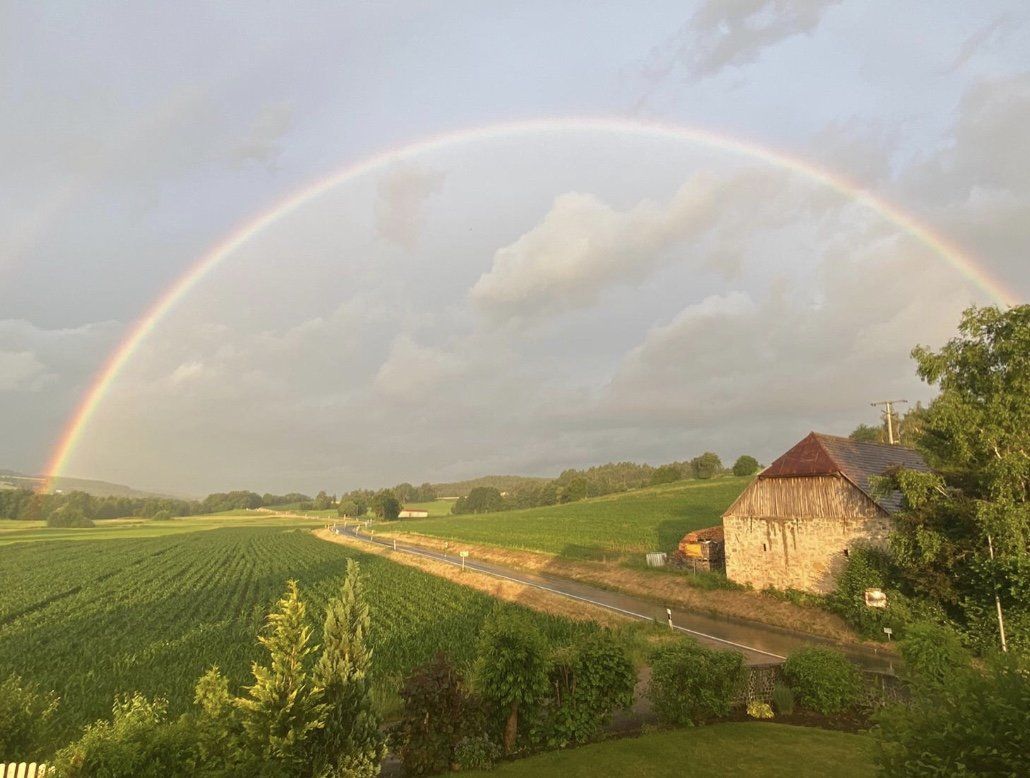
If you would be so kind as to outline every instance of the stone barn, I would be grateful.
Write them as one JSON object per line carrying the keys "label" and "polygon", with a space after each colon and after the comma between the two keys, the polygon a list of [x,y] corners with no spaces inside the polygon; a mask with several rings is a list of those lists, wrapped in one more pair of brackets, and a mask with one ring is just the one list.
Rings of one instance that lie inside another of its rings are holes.
{"label": "stone barn", "polygon": [[723,515],[727,575],[731,580],[760,589],[768,587],[823,593],[832,591],[851,548],[856,544],[884,545],[892,528],[892,515],[900,509],[900,494],[881,495],[873,488],[872,479],[896,468],[929,471],[919,452],[898,446],[862,442],[812,432],[763,471]]}

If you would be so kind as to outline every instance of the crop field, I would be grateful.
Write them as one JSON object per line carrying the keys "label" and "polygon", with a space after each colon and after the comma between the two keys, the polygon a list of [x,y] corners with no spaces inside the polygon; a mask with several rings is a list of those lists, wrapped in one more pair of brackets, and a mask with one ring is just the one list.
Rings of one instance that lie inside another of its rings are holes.
{"label": "crop field", "polygon": [[403,524],[380,523],[379,530],[393,533],[402,532],[554,554],[569,558],[598,559],[602,554],[673,550],[686,532],[720,523],[721,515],[752,479],[729,476],[710,480],[682,482],[584,500],[568,504],[487,514],[404,520]]}
{"label": "crop field", "polygon": [[[397,677],[442,649],[464,664],[472,659],[481,622],[495,607],[516,608],[476,591],[390,561],[319,540],[293,522],[276,520],[196,531],[205,522],[197,520],[195,530],[120,537],[112,530],[82,530],[102,539],[91,542],[47,541],[12,543],[0,547],[0,667],[58,692],[61,698],[59,739],[66,740],[82,724],[108,714],[115,693],[136,690],[168,698],[173,713],[184,710],[190,703],[196,679],[211,665],[219,665],[236,685],[250,681],[250,662],[263,657],[254,637],[268,609],[281,594],[289,577],[298,579],[318,635],[324,603],[340,582],[347,556],[360,560],[372,618],[377,682],[384,698],[398,687]],[[529,611],[550,638],[557,641],[597,627]],[[150,527],[124,527],[121,533],[137,533]],[[173,529],[178,521],[153,523]]]}

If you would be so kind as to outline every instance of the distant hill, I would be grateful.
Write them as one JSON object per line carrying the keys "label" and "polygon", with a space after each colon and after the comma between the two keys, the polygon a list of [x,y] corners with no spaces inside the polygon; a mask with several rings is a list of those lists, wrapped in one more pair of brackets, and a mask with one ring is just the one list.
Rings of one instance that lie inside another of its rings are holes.
{"label": "distant hill", "polygon": [[468,480],[448,483],[433,484],[436,494],[442,497],[456,497],[467,496],[473,488],[482,487],[494,487],[503,493],[512,490],[552,480],[544,477],[536,477],[509,475],[491,475]]}
{"label": "distant hill", "polygon": [[[97,497],[105,497],[109,496],[138,498],[155,497],[171,497],[171,495],[134,489],[125,485],[95,480],[60,477],[55,477],[50,484],[49,491],[81,491]],[[0,489],[39,489],[46,479],[42,476],[31,476],[9,470],[0,469]]]}

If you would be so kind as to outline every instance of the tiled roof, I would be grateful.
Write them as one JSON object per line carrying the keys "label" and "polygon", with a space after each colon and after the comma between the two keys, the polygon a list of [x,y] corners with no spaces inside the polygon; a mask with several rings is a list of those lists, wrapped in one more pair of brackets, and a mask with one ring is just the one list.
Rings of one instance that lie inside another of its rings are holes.
{"label": "tiled roof", "polygon": [[686,534],[681,542],[690,543],[695,543],[706,540],[720,542],[724,541],[724,529],[721,525],[696,530]]}
{"label": "tiled roof", "polygon": [[889,513],[896,513],[901,508],[901,495],[897,492],[886,495],[879,494],[873,487],[872,479],[898,467],[925,472],[931,471],[917,451],[905,447],[855,441],[851,439],[812,432],[762,472],[758,478],[767,478],[841,474]]}

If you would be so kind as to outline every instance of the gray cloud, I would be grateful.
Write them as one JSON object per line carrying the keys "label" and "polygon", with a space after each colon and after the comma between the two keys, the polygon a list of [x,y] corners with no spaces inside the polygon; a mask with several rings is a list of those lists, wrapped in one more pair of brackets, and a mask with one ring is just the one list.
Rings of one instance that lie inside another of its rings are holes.
{"label": "gray cloud", "polygon": [[765,49],[795,35],[810,33],[816,28],[828,7],[838,4],[841,0],[735,0],[729,3],[722,0],[708,0],[699,7],[675,35],[655,49],[644,69],[644,75],[650,80],[662,80],[680,71],[690,78],[702,78],[714,75],[728,67],[748,64],[757,60]]}
{"label": "gray cloud", "polygon": [[274,169],[276,161],[283,150],[281,141],[293,124],[293,107],[288,103],[280,102],[265,105],[256,117],[246,134],[230,152],[231,158],[240,163],[250,160]]}
{"label": "gray cloud", "polygon": [[959,51],[947,69],[948,73],[955,71],[963,67],[975,56],[980,53],[983,49],[1001,41],[1006,35],[1014,21],[1008,14],[1002,14],[997,17],[971,34],[963,43]]}

